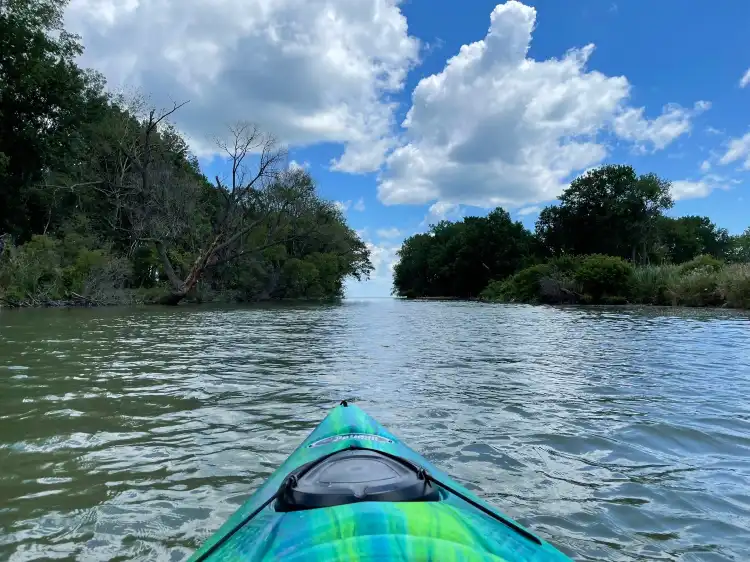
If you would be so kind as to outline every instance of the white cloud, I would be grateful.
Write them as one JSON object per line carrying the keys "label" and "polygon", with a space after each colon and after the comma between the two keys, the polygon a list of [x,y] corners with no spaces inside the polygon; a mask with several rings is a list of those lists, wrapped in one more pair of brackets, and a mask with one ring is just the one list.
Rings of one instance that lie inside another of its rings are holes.
{"label": "white cloud", "polygon": [[365,240],[366,246],[371,251],[370,258],[374,268],[369,280],[358,282],[354,280],[349,280],[346,285],[346,294],[347,298],[368,297],[385,297],[391,294],[393,279],[393,269],[398,260],[397,252],[400,248],[400,244],[396,244],[392,242],[376,244],[369,240]]}
{"label": "white cloud", "polygon": [[459,204],[443,201],[439,201],[431,205],[421,225],[422,226],[426,226],[431,224],[435,224],[443,220],[449,220],[453,221],[461,219],[464,215],[464,212]]}
{"label": "white cloud", "polygon": [[702,180],[698,181],[680,180],[672,182],[672,193],[673,197],[676,201],[694,198],[699,198],[706,197],[714,189],[711,185]]}
{"label": "white cloud", "polygon": [[512,0],[493,9],[488,35],[482,40],[462,47],[440,73],[421,79],[413,93],[411,107],[403,123],[405,141],[387,157],[387,166],[379,181],[379,197],[385,204],[444,202],[490,207],[497,205],[517,206],[555,199],[573,173],[597,165],[607,156],[606,135],[614,135],[645,149],[659,150],[690,129],[690,119],[710,106],[707,102],[698,102],[691,110],[668,104],[659,117],[649,120],[643,108],[628,107],[631,86],[624,76],[609,77],[585,67],[593,51],[593,44],[569,51],[562,58],[539,61],[526,58],[536,20],[536,10]]}
{"label": "white cloud", "polygon": [[714,127],[710,126],[709,126],[705,129],[707,133],[715,135],[722,135],[725,133],[724,132]]}
{"label": "white cloud", "polygon": [[739,84],[740,88],[744,88],[750,84],[750,68],[748,68],[748,69],[745,73],[740,80]]}
{"label": "white cloud", "polygon": [[334,205],[340,210],[344,212],[348,211],[350,209],[361,212],[365,210],[365,206],[363,198],[361,198],[352,205],[352,200],[340,201],[334,201]]}
{"label": "white cloud", "polygon": [[689,199],[702,198],[707,196],[716,189],[727,190],[732,186],[728,185],[735,182],[714,174],[706,174],[698,181],[682,180],[672,182],[672,197],[677,201]]}
{"label": "white cloud", "polygon": [[397,238],[402,236],[402,232],[398,228],[392,227],[393,228],[378,229],[376,233],[379,238],[383,238],[388,239]]}
{"label": "white cloud", "polygon": [[741,137],[733,139],[729,141],[725,154],[720,158],[719,163],[723,165],[729,164],[739,160],[742,161],[742,167],[745,169],[750,170],[750,132]]}
{"label": "white cloud", "polygon": [[323,141],[345,143],[344,153],[333,163],[338,169],[356,172],[376,170],[391,142],[394,106],[386,96],[402,89],[407,72],[418,60],[419,42],[408,34],[406,19],[399,9],[399,0],[169,0],[151,1],[129,0],[72,0],[65,12],[67,29],[82,35],[86,49],[81,62],[103,72],[112,88],[135,87],[150,95],[156,106],[171,106],[171,100],[191,101],[174,116],[178,127],[190,137],[191,143],[201,156],[209,156],[214,148],[207,138],[224,132],[225,124],[238,120],[250,120],[277,136],[282,143],[298,145]]}
{"label": "white cloud", "polygon": [[516,212],[520,216],[524,216],[528,215],[537,214],[541,211],[541,207],[537,206],[529,206],[520,209]]}
{"label": "white cloud", "polygon": [[308,169],[310,165],[310,163],[306,161],[305,162],[301,164],[299,163],[295,160],[291,160],[289,163],[288,168],[291,170],[297,170]]}
{"label": "white cloud", "polygon": [[711,164],[709,160],[704,160],[701,165],[700,167],[701,171],[706,172],[710,170],[711,168]]}
{"label": "white cloud", "polygon": [[693,110],[688,110],[678,105],[670,104],[664,107],[662,115],[651,121],[644,117],[644,108],[630,108],[623,111],[614,118],[614,131],[621,138],[635,142],[637,147],[645,151],[645,143],[650,143],[655,150],[663,149],[678,137],[690,131],[691,127],[691,119],[710,108],[710,102],[699,101],[694,104]]}

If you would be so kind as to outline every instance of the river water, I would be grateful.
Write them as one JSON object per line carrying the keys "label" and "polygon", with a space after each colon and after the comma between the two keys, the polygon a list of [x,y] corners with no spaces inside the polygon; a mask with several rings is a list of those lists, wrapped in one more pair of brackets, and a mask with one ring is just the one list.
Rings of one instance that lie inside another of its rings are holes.
{"label": "river water", "polygon": [[726,311],[582,309],[372,299],[325,306],[0,311],[0,560],[184,560],[285,458],[341,398],[353,400],[419,452],[497,506],[578,560],[726,561],[750,558],[750,317]]}

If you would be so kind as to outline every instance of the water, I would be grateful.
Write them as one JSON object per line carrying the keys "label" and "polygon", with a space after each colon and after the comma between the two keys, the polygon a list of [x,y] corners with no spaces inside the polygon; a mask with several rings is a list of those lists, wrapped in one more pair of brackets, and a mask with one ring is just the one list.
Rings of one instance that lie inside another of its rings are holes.
{"label": "water", "polygon": [[750,321],[746,315],[717,311],[586,309],[373,300],[332,305],[231,309],[203,308],[0,311],[0,560],[184,560],[285,458],[341,398],[352,399],[417,450],[471,488],[578,560],[745,561],[750,550]]}

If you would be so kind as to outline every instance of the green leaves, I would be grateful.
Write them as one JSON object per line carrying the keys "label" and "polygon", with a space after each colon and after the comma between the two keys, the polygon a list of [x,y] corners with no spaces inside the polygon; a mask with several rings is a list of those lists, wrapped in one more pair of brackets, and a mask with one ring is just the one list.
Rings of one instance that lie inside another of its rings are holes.
{"label": "green leaves", "polygon": [[486,217],[468,217],[459,222],[442,221],[431,227],[429,234],[419,234],[406,239],[399,253],[400,260],[394,270],[394,290],[398,295],[411,297],[442,296],[477,297],[491,279],[506,277],[518,269],[529,258],[532,245],[532,236],[520,223],[512,221],[509,214],[503,208],[496,208]]}
{"label": "green leaves", "polygon": [[543,248],[552,255],[601,253],[641,261],[648,261],[650,249],[656,239],[656,225],[664,210],[671,208],[673,202],[670,193],[670,183],[654,174],[638,176],[631,166],[610,165],[595,169],[575,179],[560,197],[560,205],[545,208],[540,214],[536,227],[536,234]]}
{"label": "green leaves", "polygon": [[65,176],[77,164],[71,157],[87,123],[105,101],[98,76],[77,67],[74,60],[82,51],[78,38],[61,30],[63,2],[51,0],[6,0],[0,10],[0,155],[0,232],[12,232],[19,240],[28,240],[32,234],[42,232],[50,219],[50,210],[58,203],[41,188],[49,170]]}

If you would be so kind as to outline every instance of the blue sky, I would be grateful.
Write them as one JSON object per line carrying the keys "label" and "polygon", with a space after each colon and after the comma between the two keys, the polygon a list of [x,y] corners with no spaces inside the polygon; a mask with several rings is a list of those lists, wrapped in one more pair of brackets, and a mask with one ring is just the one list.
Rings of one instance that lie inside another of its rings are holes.
{"label": "blue sky", "polygon": [[[190,137],[209,176],[223,169],[204,140],[220,123],[242,118],[258,122],[289,145],[290,160],[309,168],[323,196],[340,202],[352,227],[370,244],[377,269],[372,281],[348,284],[348,296],[386,296],[390,289],[390,268],[401,240],[440,218],[485,213],[499,204],[532,229],[540,207],[553,201],[567,182],[586,169],[606,162],[631,163],[639,173],[654,172],[673,181],[677,201],[671,215],[702,214],[736,234],[750,225],[750,84],[741,86],[750,66],[750,2],[730,2],[711,7],[693,0],[602,0],[499,2],[476,0],[459,4],[445,0],[284,0],[164,1],[174,5],[173,31],[150,33],[147,24],[155,15],[132,1],[73,0],[66,16],[67,24],[84,37],[86,64],[102,70],[112,84],[146,89],[157,101],[190,97],[192,108],[176,119],[177,125]],[[232,13],[209,11],[220,6]],[[134,39],[118,46],[117,38]],[[143,32],[141,43],[132,35]],[[236,2],[237,12],[226,8]]]}

